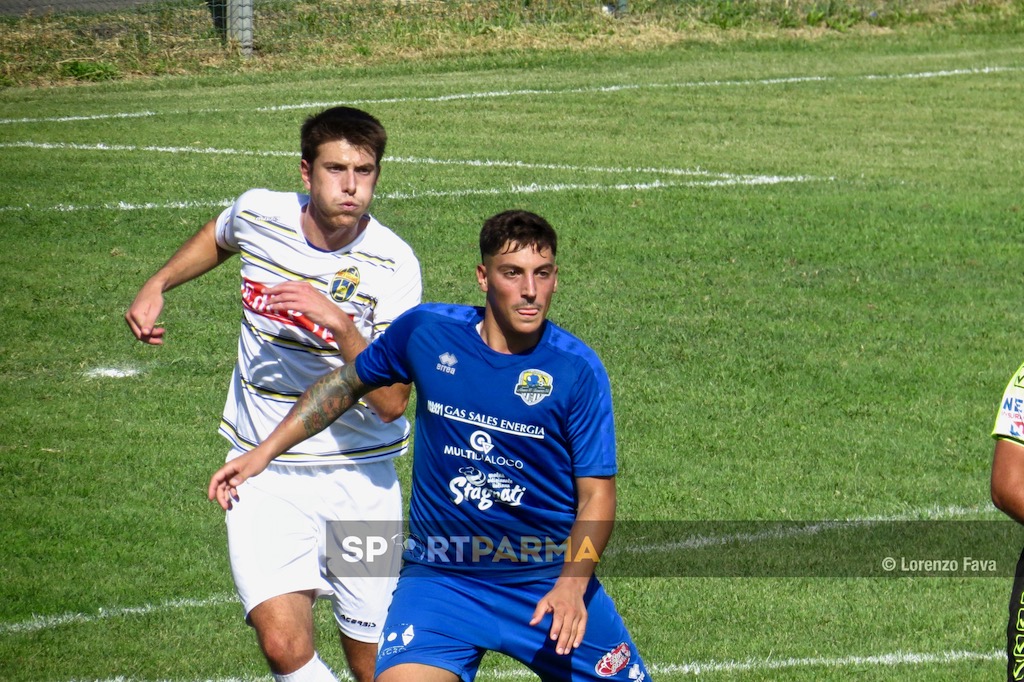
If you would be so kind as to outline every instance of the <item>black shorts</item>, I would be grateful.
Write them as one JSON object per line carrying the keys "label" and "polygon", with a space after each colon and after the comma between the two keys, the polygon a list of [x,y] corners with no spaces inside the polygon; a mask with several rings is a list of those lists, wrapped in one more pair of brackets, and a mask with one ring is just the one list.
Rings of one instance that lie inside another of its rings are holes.
{"label": "black shorts", "polygon": [[1024,552],[1023,550],[1016,566],[1014,580],[1009,602],[1009,609],[1007,629],[1007,682],[1015,682],[1024,681]]}

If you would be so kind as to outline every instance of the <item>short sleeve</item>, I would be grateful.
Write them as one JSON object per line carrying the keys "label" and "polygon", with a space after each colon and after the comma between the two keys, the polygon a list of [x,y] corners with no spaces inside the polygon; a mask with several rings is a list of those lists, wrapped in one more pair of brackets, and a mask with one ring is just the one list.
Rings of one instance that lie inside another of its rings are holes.
{"label": "short sleeve", "polygon": [[215,228],[215,238],[218,246],[228,251],[234,252],[238,252],[240,249],[235,230],[235,217],[247,193],[237,199],[233,204],[222,211],[216,219]]}
{"label": "short sleeve", "polygon": [[374,312],[373,335],[375,339],[386,329],[402,314],[421,303],[422,293],[422,282],[419,262],[410,249],[403,257],[392,278],[389,286],[392,287],[389,295],[381,298]]}
{"label": "short sleeve", "polygon": [[1005,389],[1000,403],[992,433],[993,438],[1012,440],[1024,444],[1024,364],[1011,377]]}
{"label": "short sleeve", "polygon": [[399,316],[390,326],[386,334],[382,334],[375,339],[356,357],[355,365],[358,376],[363,383],[372,386],[384,386],[396,383],[412,383],[408,353],[409,339],[416,326],[414,319],[419,308],[414,308]]}
{"label": "short sleeve", "polygon": [[615,427],[610,383],[604,367],[595,356],[585,363],[575,387],[567,421],[567,433],[575,477],[610,476],[617,472]]}

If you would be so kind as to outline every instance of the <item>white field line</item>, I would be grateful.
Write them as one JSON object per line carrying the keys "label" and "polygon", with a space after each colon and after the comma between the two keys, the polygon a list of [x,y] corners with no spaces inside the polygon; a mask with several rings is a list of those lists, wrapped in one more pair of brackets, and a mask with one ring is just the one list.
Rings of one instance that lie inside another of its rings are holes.
{"label": "white field line", "polygon": [[1001,67],[997,66],[900,74],[875,74],[840,78],[832,76],[802,76],[755,79],[697,81],[669,83],[623,84],[556,89],[528,89],[508,90],[474,93],[460,93],[427,97],[409,97],[326,102],[311,102],[257,108],[257,110],[270,112],[296,109],[317,108],[347,104],[359,105],[416,102],[444,102],[475,99],[572,94],[613,93],[646,89],[671,89],[717,87],[740,87],[828,82],[843,80],[868,80],[923,79],[970,75],[982,75],[1023,70],[1024,67]]}
{"label": "white field line", "polygon": [[130,211],[145,210],[172,210],[196,208],[225,208],[233,203],[233,199],[224,199],[208,201],[182,201],[158,203],[154,202],[139,203],[121,202],[92,205],[59,204],[50,206],[40,206],[29,204],[18,206],[0,206],[0,212],[17,212],[35,210],[44,211],[71,212],[94,210]]}
{"label": "white field line", "polygon": [[970,507],[957,506],[933,507],[888,517],[867,517],[844,520],[831,520],[815,522],[809,522],[805,525],[793,525],[778,529],[771,529],[758,532],[708,536],[695,535],[675,542],[649,545],[631,545],[622,547],[610,546],[605,553],[646,553],[654,551],[670,551],[722,546],[736,543],[747,544],[814,535],[828,531],[847,528],[852,525],[866,526],[905,521],[951,519],[997,511],[992,504],[981,504]]}
{"label": "white field line", "polygon": [[[891,667],[913,665],[953,664],[974,661],[1006,661],[1005,651],[978,652],[951,650],[935,653],[899,652],[865,656],[789,658],[750,658],[740,661],[711,661],[670,664],[649,664],[648,669],[652,676],[665,675],[678,675],[697,676],[718,673],[754,672],[801,668],[813,668],[838,669],[852,667],[876,666]],[[535,679],[535,674],[525,669],[507,671],[491,671],[479,674],[478,680]],[[205,682],[262,682],[270,680],[270,675],[255,677],[205,678]],[[91,680],[87,682],[143,682],[137,678],[116,677],[103,680]],[[352,679],[342,672],[338,679]],[[86,682],[85,680],[74,679],[67,682]]]}
{"label": "white field line", "polygon": [[90,144],[66,143],[45,143],[25,141],[0,142],[0,148],[23,148],[57,150],[92,151],[136,152],[150,152],[180,154],[206,154],[265,157],[292,157],[299,158],[299,152],[244,150],[226,148],[208,148],[184,146],[173,147],[165,146],[145,146],[98,143]]}
{"label": "white field line", "polygon": [[[535,163],[513,160],[439,159],[428,157],[394,157],[386,156],[382,162],[415,165],[436,165],[487,168],[509,168],[529,170],[545,170],[613,174],[637,174],[641,173],[726,179],[760,177],[738,175],[721,172],[714,172],[699,168],[621,167],[593,166],[579,166],[566,164]],[[294,157],[297,161],[300,154],[296,151],[281,151],[241,150],[229,148],[215,148],[121,145],[114,145],[103,143],[86,144],[74,143],[44,143],[28,141],[0,142],[0,148],[23,148],[82,151],[150,152],[176,154],[200,154],[275,157]]]}
{"label": "white field line", "polygon": [[948,664],[969,661],[1006,661],[1005,651],[999,650],[984,652],[958,651],[954,650],[936,653],[899,652],[868,656],[848,656],[833,658],[819,657],[775,659],[749,659],[742,661],[732,661],[674,664],[658,666],[658,672],[665,674],[683,674],[698,675],[717,672],[738,672],[808,667],[841,668],[855,666],[886,666],[934,664]]}
{"label": "white field line", "polygon": [[27,620],[0,624],[0,635],[30,633],[71,624],[91,623],[108,619],[134,615],[145,615],[188,608],[199,608],[239,601],[234,595],[223,595],[204,599],[177,599],[154,604],[146,604],[141,606],[127,607],[99,608],[95,613],[69,613],[52,616],[36,616]]}
{"label": "white field line", "polygon": [[[404,97],[327,101],[315,101],[255,108],[259,112],[272,112],[320,108],[344,104],[357,106],[427,102],[441,103],[466,100],[502,98],[521,96],[556,96],[568,94],[613,93],[646,89],[675,89],[717,87],[746,87],[863,80],[871,81],[939,78],[993,74],[1020,71],[1024,67],[1010,66],[988,66],[984,67],[953,69],[897,74],[870,74],[844,77],[828,76],[799,76],[757,79],[697,81],[642,84],[637,83],[565,88],[541,89],[526,89],[457,93],[425,97]],[[217,113],[225,110],[212,108],[195,111],[169,111],[159,114],[149,111],[100,114],[89,116],[77,116],[0,119],[0,125],[11,124],[66,122],[120,118],[136,118],[160,115],[174,115],[202,113]]]}
{"label": "white field line", "polygon": [[[174,600],[134,607],[101,608],[95,613],[70,613],[53,616],[37,616],[27,620],[0,624],[0,635],[32,632],[70,624],[87,623],[110,618],[131,615],[140,615],[177,609],[206,607],[235,601],[235,597],[224,595],[201,600],[193,599]],[[846,522],[828,521],[812,524],[806,527],[808,533],[820,532],[830,524],[834,526],[844,523],[877,523],[913,520],[938,520],[955,518],[993,511],[992,504],[980,504],[971,507],[957,506],[934,506],[910,511],[896,515],[850,519]],[[733,542],[755,542],[792,535],[764,534],[741,534],[701,538],[694,544],[677,545],[681,547],[713,546]],[[628,551],[647,551],[661,549],[673,549],[678,546],[674,543],[662,545],[632,548]]]}
{"label": "white field line", "polygon": [[98,367],[87,370],[82,375],[87,378],[126,378],[136,376],[142,372],[138,368],[127,366],[119,367]]}
{"label": "white field line", "polygon": [[150,111],[141,111],[139,112],[128,112],[109,114],[83,115],[54,117],[32,118],[8,119],[0,119],[0,124],[32,123],[41,122],[73,122],[103,120],[116,119],[126,119],[150,117],[160,115],[156,112]]}
{"label": "white field line", "polygon": [[[404,200],[427,198],[448,198],[452,197],[517,195],[574,191],[643,191],[685,187],[689,188],[708,187],[773,185],[788,183],[808,182],[817,179],[805,176],[749,176],[716,180],[677,182],[654,181],[647,183],[605,184],[593,183],[589,184],[511,185],[507,187],[442,191],[382,192],[375,193],[375,199]],[[65,212],[74,212],[94,210],[130,211],[147,210],[168,210],[190,208],[223,208],[233,204],[232,200],[226,199],[217,201],[191,202],[141,203],[122,202],[93,205],[60,204],[46,207],[30,205],[16,206],[0,206],[0,213],[34,210]]]}
{"label": "white field line", "polygon": [[[704,674],[750,672],[812,667],[835,669],[856,666],[886,666],[940,664],[950,664],[969,661],[1006,661],[1005,651],[977,652],[952,650],[936,653],[899,652],[867,656],[848,656],[829,658],[825,657],[746,659],[742,661],[713,661],[672,664],[654,664],[647,666],[652,676],[666,674],[699,676]],[[505,672],[492,672],[480,675],[480,679],[515,679],[534,676],[525,669]]]}
{"label": "white field line", "polygon": [[[699,168],[616,167],[580,166],[496,160],[463,160],[408,157],[385,157],[384,163],[458,166],[482,168],[506,168],[620,175],[662,175],[673,177],[706,178],[701,180],[605,184],[601,183],[570,183],[515,185],[503,187],[441,191],[439,190],[378,192],[377,199],[400,200],[488,195],[514,195],[574,191],[642,191],[684,187],[752,186],[808,182],[835,179],[808,176],[746,175],[709,171]],[[42,143],[26,141],[0,143],[0,148],[63,149],[77,151],[149,152],[175,154],[210,154],[251,156],[298,157],[298,152],[268,151],[188,147],[61,143]],[[133,211],[142,210],[167,210],[197,208],[222,208],[233,203],[229,198],[223,200],[146,203],[119,202],[96,205],[81,205],[61,204],[50,206],[24,205],[0,206],[0,212],[39,210],[70,212],[93,210]]]}

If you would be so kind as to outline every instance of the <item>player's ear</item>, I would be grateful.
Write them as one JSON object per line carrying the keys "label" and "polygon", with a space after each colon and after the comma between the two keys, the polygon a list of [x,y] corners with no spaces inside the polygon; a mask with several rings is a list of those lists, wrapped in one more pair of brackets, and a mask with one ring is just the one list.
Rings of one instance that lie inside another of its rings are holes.
{"label": "player's ear", "polygon": [[487,272],[486,265],[482,264],[477,264],[476,274],[480,290],[485,293],[488,291],[487,282]]}
{"label": "player's ear", "polygon": [[552,290],[553,292],[557,292],[558,282],[558,268],[556,264],[553,271],[554,282]]}
{"label": "player's ear", "polygon": [[302,179],[307,192],[311,190],[311,168],[310,163],[305,159],[300,160],[300,170]]}

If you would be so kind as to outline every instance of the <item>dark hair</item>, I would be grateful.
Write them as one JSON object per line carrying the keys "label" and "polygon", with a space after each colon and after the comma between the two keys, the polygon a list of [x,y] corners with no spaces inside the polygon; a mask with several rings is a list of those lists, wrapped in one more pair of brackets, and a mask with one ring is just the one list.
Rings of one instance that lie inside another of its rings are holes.
{"label": "dark hair", "polygon": [[550,249],[552,257],[557,253],[557,236],[555,231],[547,221],[539,215],[523,210],[509,210],[493,216],[485,221],[480,234],[480,245],[481,259],[496,255],[500,252],[518,251],[531,245],[537,251]]}
{"label": "dark hair", "polygon": [[320,144],[343,139],[355,147],[368,150],[374,154],[376,163],[379,167],[385,151],[387,135],[383,126],[376,118],[365,112],[356,108],[339,106],[328,109],[307,118],[301,128],[301,159],[311,164],[316,158]]}

